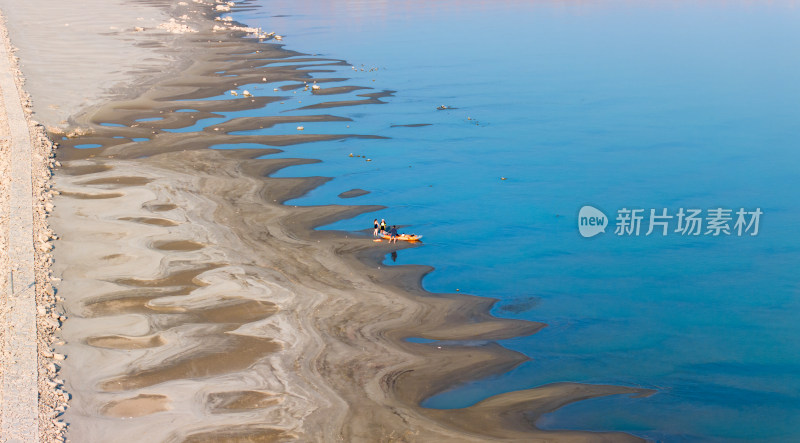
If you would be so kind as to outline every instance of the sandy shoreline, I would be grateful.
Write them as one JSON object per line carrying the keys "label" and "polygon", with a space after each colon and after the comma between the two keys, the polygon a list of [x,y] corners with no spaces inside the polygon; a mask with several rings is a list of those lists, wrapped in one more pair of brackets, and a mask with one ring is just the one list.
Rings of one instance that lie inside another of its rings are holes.
{"label": "sandy shoreline", "polygon": [[[421,289],[420,280],[431,269],[421,266],[379,266],[392,247],[357,234],[313,231],[316,226],[378,209],[364,206],[291,207],[280,204],[325,182],[327,178],[274,178],[269,175],[281,168],[314,160],[258,158],[288,146],[311,141],[371,137],[357,134],[230,135],[236,131],[262,128],[272,124],[338,120],[336,116],[242,118],[187,133],[165,132],[226,111],[264,107],[269,115],[271,98],[236,97],[224,100],[202,100],[268,77],[270,82],[293,81],[298,89],[312,77],[321,83],[338,81],[302,62],[316,59],[244,37],[243,31],[212,31],[215,5],[188,4],[205,12],[185,20],[197,33],[170,35],[167,53],[180,53],[193,61],[172,78],[151,77],[148,88],[71,117],[70,138],[61,140],[58,158],[63,164],[54,177],[59,194],[50,222],[57,233],[54,270],[64,280],[57,286],[68,318],[59,334],[65,343],[56,350],[68,356],[59,371],[72,398],[64,417],[72,441],[210,441],[467,441],[504,440],[617,441],[638,440],[627,434],[536,430],[535,418],[577,400],[613,394],[645,395],[649,391],[615,386],[560,384],[495,396],[466,409],[445,411],[420,408],[421,400],[460,383],[513,368],[527,357],[499,346],[493,341],[537,332],[542,324],[494,318],[489,313],[493,300],[461,294],[430,294]],[[211,150],[211,145],[258,142],[265,149]],[[432,345],[408,343],[407,336],[452,341],[448,344]],[[335,108],[354,104],[333,98],[322,107],[335,114]],[[390,91],[367,94],[364,103],[374,103]],[[190,13],[165,2],[164,11]],[[74,145],[101,144],[97,149],[74,149]],[[269,66],[290,59],[298,66]]]}

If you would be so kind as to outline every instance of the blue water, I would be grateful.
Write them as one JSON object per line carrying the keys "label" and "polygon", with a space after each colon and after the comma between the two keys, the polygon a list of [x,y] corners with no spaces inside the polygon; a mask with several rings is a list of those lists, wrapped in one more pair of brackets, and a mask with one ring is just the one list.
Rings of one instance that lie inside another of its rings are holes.
{"label": "blue water", "polygon": [[[798,183],[800,131],[800,9],[792,2],[472,1],[256,0],[260,8],[235,14],[236,20],[282,34],[287,49],[346,60],[358,69],[325,66],[336,72],[317,75],[352,78],[344,83],[397,92],[382,104],[315,110],[295,110],[311,103],[358,98],[359,91],[340,96],[317,97],[302,91],[273,91],[274,84],[244,85],[255,95],[278,95],[286,101],[268,105],[265,112],[298,115],[332,113],[354,121],[304,124],[306,133],[376,134],[389,140],[347,140],[290,146],[282,156],[318,158],[322,163],[285,169],[278,176],[324,175],[336,178],[292,204],[344,203],[335,196],[354,187],[372,192],[345,202],[388,205],[387,210],[331,225],[334,229],[362,230],[377,216],[425,236],[425,247],[399,251],[396,264],[423,263],[437,268],[423,283],[432,292],[463,292],[498,298],[495,315],[546,322],[549,326],[533,336],[504,341],[503,345],[528,355],[532,360],[505,374],[473,382],[428,399],[424,405],[437,408],[463,407],[498,393],[564,381],[648,387],[658,391],[649,398],[609,397],[576,403],[544,417],[538,425],[555,429],[617,430],[665,441],[800,441],[800,290],[797,264],[800,253]],[[578,235],[577,212],[588,203],[614,218],[618,209],[731,208],[762,209],[758,236],[644,236],[615,236],[612,228],[589,240]],[[278,125],[258,133],[295,133],[294,125]],[[423,128],[392,125],[431,123]]]}

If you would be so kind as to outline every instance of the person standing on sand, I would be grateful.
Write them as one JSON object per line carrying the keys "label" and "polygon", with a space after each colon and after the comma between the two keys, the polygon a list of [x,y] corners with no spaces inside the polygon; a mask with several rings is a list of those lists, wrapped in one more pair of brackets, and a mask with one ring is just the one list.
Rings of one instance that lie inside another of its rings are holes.
{"label": "person standing on sand", "polygon": [[394,224],[391,228],[390,233],[390,237],[389,242],[392,243],[392,242],[396,243],[398,234],[397,231],[396,227]]}
{"label": "person standing on sand", "polygon": [[374,219],[374,227],[373,236],[376,237],[378,236],[379,232],[379,224],[377,219]]}
{"label": "person standing on sand", "polygon": [[384,219],[381,219],[380,228],[380,233],[382,234],[386,232],[386,223]]}

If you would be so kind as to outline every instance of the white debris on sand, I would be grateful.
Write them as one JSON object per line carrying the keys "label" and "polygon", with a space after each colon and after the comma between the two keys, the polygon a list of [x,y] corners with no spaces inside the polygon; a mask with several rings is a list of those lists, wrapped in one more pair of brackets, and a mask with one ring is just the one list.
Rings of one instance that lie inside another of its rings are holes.
{"label": "white debris on sand", "polygon": [[261,28],[248,27],[244,26],[238,26],[230,24],[228,20],[224,20],[231,17],[225,17],[220,21],[223,21],[223,25],[215,24],[212,29],[215,32],[222,32],[237,31],[246,33],[248,36],[263,39],[267,38],[267,34],[262,32]]}
{"label": "white debris on sand", "polygon": [[172,18],[167,22],[158,25],[158,28],[174,34],[193,33],[199,32],[198,31],[183,23],[179,23],[176,19]]}
{"label": "white debris on sand", "polygon": [[257,38],[261,40],[273,39],[278,40],[282,40],[282,36],[278,35],[274,32],[267,33],[261,28],[234,25],[232,22],[233,18],[230,16],[217,16],[214,20],[222,23],[222,25],[216,24],[211,28],[215,32],[222,32],[237,31],[246,33],[248,37]]}

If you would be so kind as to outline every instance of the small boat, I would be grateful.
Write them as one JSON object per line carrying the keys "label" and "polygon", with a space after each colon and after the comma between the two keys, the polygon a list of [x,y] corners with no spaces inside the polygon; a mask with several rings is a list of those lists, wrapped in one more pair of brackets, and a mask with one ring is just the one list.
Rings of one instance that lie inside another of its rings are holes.
{"label": "small boat", "polygon": [[[422,235],[407,234],[400,234],[397,236],[397,240],[407,241],[412,242],[420,241],[422,237]],[[384,239],[388,240],[392,237],[387,233],[383,233],[379,236]]]}

